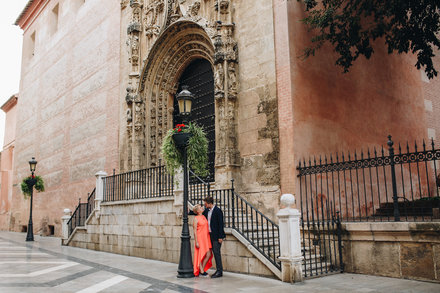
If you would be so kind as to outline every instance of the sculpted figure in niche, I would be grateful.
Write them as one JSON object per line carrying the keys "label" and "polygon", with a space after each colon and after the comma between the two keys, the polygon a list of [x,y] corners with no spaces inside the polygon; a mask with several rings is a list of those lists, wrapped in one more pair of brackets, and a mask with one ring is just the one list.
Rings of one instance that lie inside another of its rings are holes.
{"label": "sculpted figure in niche", "polygon": [[139,58],[139,37],[135,35],[133,35],[130,40],[129,44],[131,48],[131,56],[130,60],[133,66],[137,66]]}
{"label": "sculpted figure in niche", "polygon": [[140,17],[141,9],[138,7],[134,9],[133,12],[133,22],[135,23],[139,23],[140,25]]}
{"label": "sculpted figure in niche", "polygon": [[201,4],[200,1],[196,1],[195,3],[194,1],[194,4],[190,6],[190,16],[195,17],[198,15],[200,8]]}
{"label": "sculpted figure in niche", "polygon": [[132,49],[132,52],[133,56],[138,56],[139,50],[139,40],[138,36],[133,36],[131,45]]}
{"label": "sculpted figure in niche", "polygon": [[233,38],[233,28],[232,26],[228,26],[226,29],[225,35],[226,35],[225,45],[226,51],[226,58],[231,61],[235,61],[236,60],[238,55],[237,52],[237,43]]}
{"label": "sculpted figure in niche", "polygon": [[130,108],[128,108],[126,112],[127,118],[127,122],[132,122],[132,112]]}
{"label": "sculpted figure in niche", "polygon": [[179,4],[177,0],[176,0],[172,2],[171,9],[173,15],[179,15],[180,9],[180,8]]}
{"label": "sculpted figure in niche", "polygon": [[221,63],[218,63],[216,66],[214,75],[215,89],[215,94],[220,93],[222,93],[224,90],[224,76],[223,67]]}
{"label": "sculpted figure in niche", "polygon": [[220,10],[221,14],[227,14],[228,12],[229,4],[229,0],[221,0],[220,3]]}
{"label": "sculpted figure in niche", "polygon": [[229,91],[230,93],[235,95],[237,92],[237,80],[235,68],[235,63],[231,62],[228,65],[229,86]]}
{"label": "sculpted figure in niche", "polygon": [[129,84],[126,89],[127,94],[126,95],[126,103],[129,105],[133,103],[136,100],[137,96],[135,92],[135,88],[132,85],[130,80]]}

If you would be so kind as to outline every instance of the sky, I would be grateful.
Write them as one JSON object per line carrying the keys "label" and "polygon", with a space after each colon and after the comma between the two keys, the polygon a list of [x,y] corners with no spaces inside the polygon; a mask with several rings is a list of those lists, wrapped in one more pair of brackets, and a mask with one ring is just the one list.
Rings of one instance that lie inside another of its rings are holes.
{"label": "sky", "polygon": [[[2,9],[0,9],[0,34],[2,41],[0,48],[0,106],[4,104],[13,94],[18,93],[21,68],[21,59],[22,47],[23,31],[18,27],[14,25],[15,21],[29,0],[14,0],[12,1],[3,1]],[[5,126],[5,113],[0,109],[0,151],[3,147],[4,134]]]}

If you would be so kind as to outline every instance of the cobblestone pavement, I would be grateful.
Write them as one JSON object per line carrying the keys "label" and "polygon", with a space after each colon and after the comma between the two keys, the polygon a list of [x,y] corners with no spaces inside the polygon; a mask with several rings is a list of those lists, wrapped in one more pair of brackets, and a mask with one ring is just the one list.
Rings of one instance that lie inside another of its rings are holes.
{"label": "cobblestone pavement", "polygon": [[427,292],[440,292],[440,284],[353,274],[341,274],[308,280],[299,284],[287,284],[277,280],[233,273],[225,272],[223,278],[215,279],[204,277],[189,279],[180,279],[176,277],[177,265],[175,264],[77,248],[61,246],[59,238],[35,236],[35,242],[25,242],[25,233],[0,232],[0,293],[15,292],[42,292],[46,293],[55,292],[77,292],[82,293],[105,292],[225,292],[300,292]]}

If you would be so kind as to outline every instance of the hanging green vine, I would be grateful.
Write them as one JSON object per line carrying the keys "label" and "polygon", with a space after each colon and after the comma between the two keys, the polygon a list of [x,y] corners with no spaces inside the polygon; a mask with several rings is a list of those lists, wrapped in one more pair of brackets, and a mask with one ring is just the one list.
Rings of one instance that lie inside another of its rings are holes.
{"label": "hanging green vine", "polygon": [[[28,183],[28,180],[32,179],[32,175],[28,177],[24,178],[22,182],[21,183],[21,189],[22,191],[25,196],[30,196],[30,191],[27,181]],[[35,189],[38,192],[44,192],[45,190],[44,186],[44,182],[41,176],[35,176],[36,182],[35,186],[34,184]]]}
{"label": "hanging green vine", "polygon": [[168,131],[163,141],[161,152],[165,161],[167,172],[174,176],[176,170],[183,164],[183,156],[175,144],[173,137],[173,134],[180,133],[192,133],[188,143],[187,150],[188,165],[193,171],[193,172],[199,176],[204,176],[208,175],[207,162],[208,164],[208,141],[205,133],[203,129],[195,124],[190,123],[188,126],[181,124],[177,124],[175,128]]}

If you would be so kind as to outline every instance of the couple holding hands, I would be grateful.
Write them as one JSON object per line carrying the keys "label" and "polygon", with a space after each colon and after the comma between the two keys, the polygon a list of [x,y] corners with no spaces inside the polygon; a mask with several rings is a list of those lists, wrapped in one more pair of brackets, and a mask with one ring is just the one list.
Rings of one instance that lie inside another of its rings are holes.
{"label": "couple holding hands", "polygon": [[199,204],[195,205],[192,211],[195,216],[193,222],[193,227],[195,244],[194,253],[194,276],[206,276],[208,275],[206,271],[212,266],[212,256],[214,256],[216,264],[216,272],[210,278],[214,278],[222,277],[223,271],[220,249],[223,241],[226,236],[224,230],[223,213],[220,208],[214,205],[212,197],[208,197],[204,199],[205,209]]}

